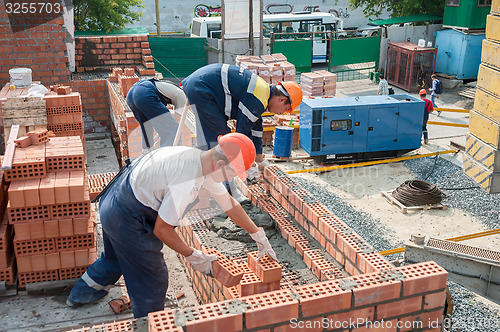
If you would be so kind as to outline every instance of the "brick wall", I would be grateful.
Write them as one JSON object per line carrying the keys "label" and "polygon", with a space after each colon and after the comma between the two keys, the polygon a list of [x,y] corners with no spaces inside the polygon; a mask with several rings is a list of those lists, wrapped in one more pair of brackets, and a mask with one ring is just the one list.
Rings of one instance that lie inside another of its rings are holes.
{"label": "brick wall", "polygon": [[[10,81],[9,69],[16,67],[25,67],[33,69],[33,81],[40,81],[46,85],[57,83],[65,83],[69,81],[69,71],[67,49],[64,40],[66,33],[63,29],[64,20],[61,12],[56,14],[54,10],[49,14],[45,10],[40,14],[7,14],[8,9],[3,1],[0,5],[0,86]],[[43,3],[64,4],[62,0],[48,0]]]}
{"label": "brick wall", "polygon": [[110,129],[110,118],[109,101],[106,84],[106,79],[76,79],[71,82],[73,90],[81,93],[83,118],[85,130],[86,133],[99,132],[108,132]]}
{"label": "brick wall", "polygon": [[75,38],[75,46],[76,50],[75,59],[75,63],[78,73],[100,70],[111,70],[112,67],[120,67],[129,66],[134,67],[138,70],[140,75],[154,75],[154,66],[148,41],[147,34],[142,35],[112,36],[80,36]]}

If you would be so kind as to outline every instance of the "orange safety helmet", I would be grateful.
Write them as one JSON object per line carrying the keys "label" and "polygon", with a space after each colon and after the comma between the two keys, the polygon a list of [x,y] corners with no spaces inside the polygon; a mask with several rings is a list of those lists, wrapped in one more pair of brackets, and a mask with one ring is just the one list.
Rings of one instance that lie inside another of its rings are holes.
{"label": "orange safety helmet", "polygon": [[254,144],[246,135],[239,133],[227,133],[229,134],[222,135],[218,137],[218,142],[223,154],[226,156],[231,166],[242,181],[245,181],[247,177],[246,171],[253,165],[256,155],[256,150]]}
{"label": "orange safety helmet", "polygon": [[278,87],[280,85],[284,88],[284,92],[283,89],[279,89],[290,99],[291,105],[292,111],[298,108],[299,108],[303,98],[302,90],[298,83],[297,83],[293,81],[284,81],[278,83]]}
{"label": "orange safety helmet", "polygon": [[427,95],[427,91],[425,89],[421,89],[419,92],[419,96],[423,95]]}

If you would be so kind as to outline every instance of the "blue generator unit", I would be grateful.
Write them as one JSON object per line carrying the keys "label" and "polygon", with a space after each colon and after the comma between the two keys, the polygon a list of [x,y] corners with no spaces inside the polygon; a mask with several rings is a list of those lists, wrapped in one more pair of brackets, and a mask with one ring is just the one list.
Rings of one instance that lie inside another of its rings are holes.
{"label": "blue generator unit", "polygon": [[421,141],[424,112],[424,101],[409,95],[392,95],[390,96],[364,96],[354,97],[305,99],[300,106],[299,144],[310,156],[319,157],[324,162],[354,161],[396,156],[421,147]]}

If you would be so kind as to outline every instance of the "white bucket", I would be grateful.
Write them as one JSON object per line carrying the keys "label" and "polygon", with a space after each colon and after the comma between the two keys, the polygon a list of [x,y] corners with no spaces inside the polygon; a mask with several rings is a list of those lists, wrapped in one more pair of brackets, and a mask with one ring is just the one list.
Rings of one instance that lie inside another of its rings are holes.
{"label": "white bucket", "polygon": [[419,39],[418,43],[418,47],[425,47],[425,40],[423,39]]}
{"label": "white bucket", "polygon": [[30,86],[31,86],[32,82],[32,70],[29,68],[14,68],[9,70],[10,78],[10,85],[19,88]]}

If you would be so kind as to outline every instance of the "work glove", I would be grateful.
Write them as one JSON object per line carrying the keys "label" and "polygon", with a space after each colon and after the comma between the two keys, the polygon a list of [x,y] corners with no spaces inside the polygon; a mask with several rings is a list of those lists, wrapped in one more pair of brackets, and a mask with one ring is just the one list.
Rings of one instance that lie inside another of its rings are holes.
{"label": "work glove", "polygon": [[262,162],[258,163],[258,168],[262,173],[264,169],[264,168],[270,165],[269,164],[269,163],[265,158]]}
{"label": "work glove", "polygon": [[218,260],[216,255],[210,255],[206,254],[199,250],[195,249],[194,249],[193,253],[189,256],[186,256],[186,258],[192,265],[195,269],[204,274],[208,276],[212,276],[212,261]]}
{"label": "work glove", "polygon": [[251,238],[256,242],[258,247],[258,251],[257,260],[261,259],[266,254],[276,261],[278,261],[277,258],[276,254],[272,248],[267,237],[264,230],[261,226],[257,232],[250,234]]}
{"label": "work glove", "polygon": [[247,178],[249,182],[253,184],[259,182],[260,180],[260,173],[259,169],[257,165],[250,167],[247,171]]}

